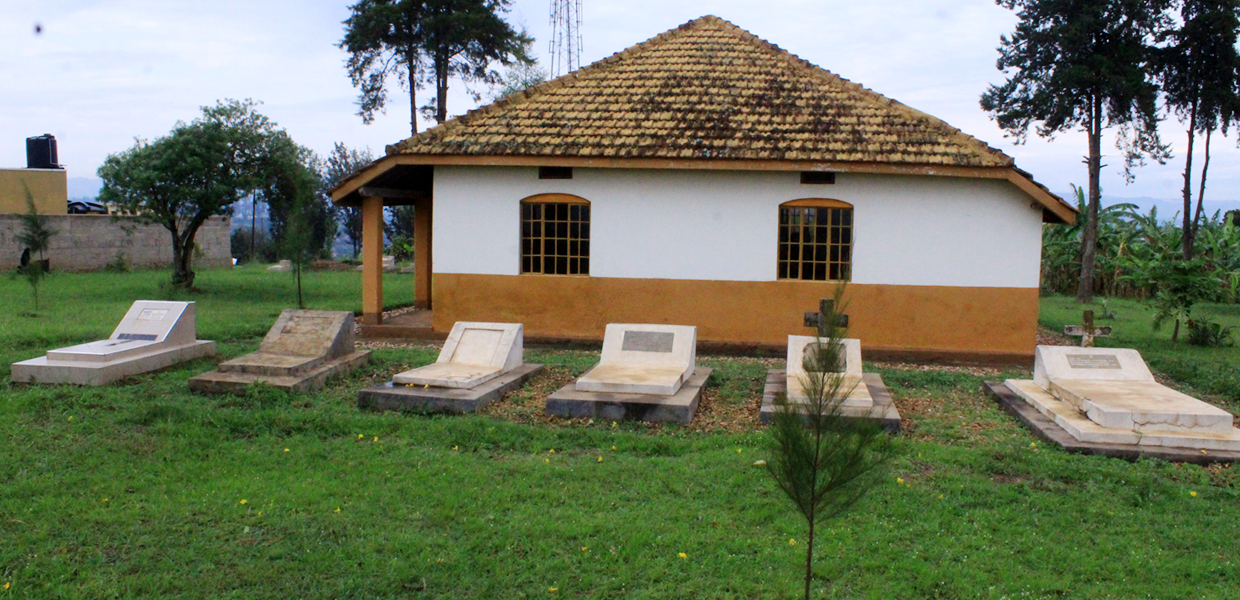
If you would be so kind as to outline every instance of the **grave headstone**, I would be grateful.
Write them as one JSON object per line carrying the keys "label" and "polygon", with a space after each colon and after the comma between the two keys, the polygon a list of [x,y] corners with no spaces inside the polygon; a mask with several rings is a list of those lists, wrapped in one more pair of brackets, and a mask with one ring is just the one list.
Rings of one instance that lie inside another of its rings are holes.
{"label": "grave headstone", "polygon": [[[871,408],[874,402],[862,380],[861,344],[859,339],[840,339],[840,343],[844,361],[833,373],[839,373],[842,377],[840,390],[848,392],[848,396],[842,404],[859,408]],[[788,343],[787,364],[787,396],[790,402],[806,402],[808,397],[804,387],[804,380],[807,375],[805,368],[806,359],[816,346],[816,342],[827,343],[826,339],[809,336],[790,335]]]}
{"label": "grave headstone", "polygon": [[576,380],[547,397],[545,410],[548,414],[567,417],[588,417],[615,420],[627,419],[689,423],[692,419],[711,369],[696,366],[696,328],[690,326],[622,324],[610,324],[606,327],[600,363]]}
{"label": "grave headstone", "polygon": [[291,260],[280,260],[277,264],[269,266],[266,271],[273,272],[290,272],[292,269],[292,264]]}
{"label": "grave headstone", "polygon": [[264,382],[277,388],[295,392],[313,391],[322,388],[329,377],[349,371],[368,362],[370,352],[355,350],[353,313],[345,311],[287,310],[282,312],[261,343],[258,351],[221,363],[216,370],[189,379],[189,387],[196,391],[212,393],[242,391],[255,382]]}
{"label": "grave headstone", "polygon": [[128,376],[151,371],[215,353],[215,342],[196,340],[195,304],[191,302],[135,301],[109,339],[48,351],[45,356],[13,364],[11,369],[13,382],[68,383],[83,385],[103,385]]}
{"label": "grave headstone", "polygon": [[1233,427],[1233,419],[1230,413],[1158,383],[1139,353],[1132,349],[1092,348],[1057,346],[1038,346],[1035,351],[1034,380],[1007,380],[1004,385],[1073,437],[1081,441],[1128,445],[1205,449],[1240,450],[1240,430]]}
{"label": "grave headstone", "polygon": [[359,407],[392,410],[459,413],[476,412],[509,391],[517,388],[542,369],[542,365],[523,363],[523,325],[514,323],[456,322],[435,363],[396,374],[391,382],[359,391]]}
{"label": "grave headstone", "polygon": [[599,364],[577,380],[575,387],[579,391],[641,394],[674,395],[694,371],[696,355],[696,328],[691,326],[616,324],[610,324],[606,326],[602,352]]}

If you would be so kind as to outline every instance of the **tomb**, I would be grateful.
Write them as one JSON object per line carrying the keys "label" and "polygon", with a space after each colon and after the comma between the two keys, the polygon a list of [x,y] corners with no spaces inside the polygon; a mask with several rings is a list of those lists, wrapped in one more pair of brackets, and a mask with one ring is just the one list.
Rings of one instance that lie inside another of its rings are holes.
{"label": "tomb", "polygon": [[109,339],[48,351],[45,356],[12,364],[11,377],[14,382],[60,384],[103,385],[133,375],[149,372],[198,358],[215,355],[215,342],[196,340],[195,302],[135,301]]}
{"label": "tomb", "polygon": [[551,394],[546,401],[546,414],[572,418],[587,417],[611,420],[631,419],[647,421],[666,421],[688,424],[692,419],[711,369],[696,366],[696,326],[610,324],[606,326],[600,362],[574,382]]}
{"label": "tomb", "polygon": [[986,383],[988,392],[1043,436],[1069,449],[1118,456],[1152,455],[1170,459],[1201,459],[1201,451],[1206,451],[1205,456],[1216,460],[1228,454],[1240,459],[1240,429],[1235,428],[1230,413],[1158,383],[1137,350],[1128,349],[1055,346],[1036,346],[1033,379]]}
{"label": "tomb", "polygon": [[[844,363],[835,370],[842,377],[841,390],[849,394],[840,404],[840,414],[846,418],[858,418],[875,419],[883,428],[898,432],[900,425],[900,416],[880,375],[863,373],[860,339],[841,339]],[[804,380],[808,375],[805,368],[805,360],[820,339],[824,344],[827,339],[808,336],[788,335],[787,370],[769,370],[760,411],[760,423],[769,423],[776,410],[775,401],[778,395],[784,394],[790,404],[803,405],[810,403],[804,387]]]}
{"label": "tomb", "polygon": [[354,342],[354,321],[352,312],[286,309],[282,312],[261,343],[257,352],[220,363],[217,370],[189,379],[190,390],[208,393],[235,393],[243,391],[251,384],[261,382],[289,392],[306,392],[321,389],[329,377],[352,370],[368,362],[370,351],[357,351]]}
{"label": "tomb", "polygon": [[507,392],[518,388],[541,369],[543,365],[523,363],[523,328],[522,324],[502,323],[456,322],[435,363],[396,374],[391,382],[359,391],[359,408],[424,412],[466,413],[478,411]]}

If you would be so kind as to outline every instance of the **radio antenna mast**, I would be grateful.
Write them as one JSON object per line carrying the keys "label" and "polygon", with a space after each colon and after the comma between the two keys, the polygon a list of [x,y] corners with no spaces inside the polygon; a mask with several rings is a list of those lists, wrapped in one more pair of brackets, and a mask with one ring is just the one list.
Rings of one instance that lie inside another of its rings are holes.
{"label": "radio antenna mast", "polygon": [[580,29],[582,21],[582,0],[551,0],[551,11],[550,20],[552,27],[550,43],[550,76],[554,78],[580,67],[580,56],[582,41]]}

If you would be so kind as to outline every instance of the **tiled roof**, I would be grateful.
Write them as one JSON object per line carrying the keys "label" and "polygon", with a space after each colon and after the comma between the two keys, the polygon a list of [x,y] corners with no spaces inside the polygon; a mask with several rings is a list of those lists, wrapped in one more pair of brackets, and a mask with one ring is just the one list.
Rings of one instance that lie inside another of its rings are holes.
{"label": "tiled roof", "polygon": [[1013,166],[1012,158],[939,120],[830,73],[718,17],[705,16],[569,74],[468,113],[389,148],[389,153],[444,155],[674,159],[751,159],[993,167]]}

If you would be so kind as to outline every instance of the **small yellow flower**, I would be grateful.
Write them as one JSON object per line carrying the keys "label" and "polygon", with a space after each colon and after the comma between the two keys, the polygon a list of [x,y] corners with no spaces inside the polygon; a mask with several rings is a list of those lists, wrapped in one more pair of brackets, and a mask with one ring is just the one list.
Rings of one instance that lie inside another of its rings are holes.
{"label": "small yellow flower", "polygon": [[558,590],[558,588],[554,587],[550,587],[549,590],[549,592],[557,592]]}
{"label": "small yellow flower", "polygon": [[550,449],[549,452],[550,454],[554,454],[555,452],[555,450],[554,449]]}
{"label": "small yellow flower", "polygon": [[100,500],[105,503],[109,501],[109,498],[105,497]]}
{"label": "small yellow flower", "polygon": [[1030,445],[1031,448],[1036,448],[1037,445],[1036,442],[1031,442]]}
{"label": "small yellow flower", "polygon": [[336,513],[340,513],[341,511],[342,510],[338,507],[333,511]]}
{"label": "small yellow flower", "polygon": [[679,558],[684,559],[688,558],[687,557],[687,554],[683,552],[682,552],[678,554]]}
{"label": "small yellow flower", "polygon": [[261,517],[263,513],[263,511],[259,511],[257,515]]}
{"label": "small yellow flower", "polygon": [[742,449],[741,448],[737,448],[737,452],[738,454],[742,453]]}
{"label": "small yellow flower", "polygon": [[613,421],[611,427],[613,428],[617,427],[617,422],[615,421]]}
{"label": "small yellow flower", "polygon": [[1201,453],[1203,454],[1207,454],[1207,451],[1203,449],[1202,451],[1201,449]]}
{"label": "small yellow flower", "polygon": [[789,539],[789,545],[796,545],[796,543],[795,539]]}
{"label": "small yellow flower", "polygon": [[549,463],[549,459],[545,459],[545,463]]}
{"label": "small yellow flower", "polygon": [[613,445],[611,448],[611,450],[615,451],[617,449],[616,446]]}
{"label": "small yellow flower", "polygon": [[1190,496],[1195,497],[1197,496],[1197,492],[1195,491],[1191,491],[1190,494]]}
{"label": "small yellow flower", "polygon": [[897,484],[903,484],[904,482],[903,478],[897,477]]}
{"label": "small yellow flower", "polygon": [[363,439],[364,437],[364,435],[359,433],[358,435],[358,439]]}
{"label": "small yellow flower", "polygon": [[239,504],[243,505],[247,504],[247,500],[245,499],[241,499],[239,502]]}
{"label": "small yellow flower", "polygon": [[603,459],[600,455],[598,458],[598,462],[602,463]]}
{"label": "small yellow flower", "polygon": [[429,388],[429,384],[424,384],[424,389],[428,389]]}
{"label": "small yellow flower", "polygon": [[942,494],[941,494],[937,497],[940,499],[944,499],[944,495]]}
{"label": "small yellow flower", "polygon": [[376,442],[378,441],[378,437],[376,435],[371,442]]}
{"label": "small yellow flower", "polygon": [[72,421],[74,418],[75,417],[71,415],[68,417],[68,421]]}
{"label": "small yellow flower", "polygon": [[458,450],[458,446],[454,445],[453,448],[454,451]]}
{"label": "small yellow flower", "polygon": [[289,448],[285,448],[284,451],[285,453],[290,452]]}
{"label": "small yellow flower", "polygon": [[11,583],[9,582],[5,582],[2,588],[6,590],[10,588]]}
{"label": "small yellow flower", "polygon": [[588,551],[588,548],[585,546],[584,545],[581,549],[583,553],[584,552]]}

